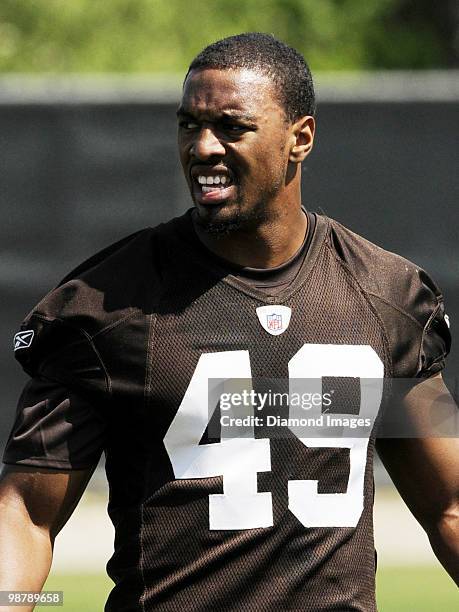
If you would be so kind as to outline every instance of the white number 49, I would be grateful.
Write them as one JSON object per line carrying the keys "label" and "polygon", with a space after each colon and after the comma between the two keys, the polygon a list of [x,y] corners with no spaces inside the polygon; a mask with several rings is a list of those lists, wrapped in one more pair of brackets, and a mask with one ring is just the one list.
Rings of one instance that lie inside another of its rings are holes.
{"label": "white number 49", "polygon": [[[257,473],[271,471],[270,438],[256,439],[252,428],[248,436],[224,439],[219,443],[199,445],[209,421],[208,405],[218,406],[220,386],[213,379],[252,379],[249,352],[244,350],[202,354],[176,415],[165,436],[164,443],[170,458],[176,479],[190,479],[223,476],[223,494],[209,494],[209,526],[211,530],[242,529],[269,527],[273,525],[272,497],[270,492],[257,492]],[[346,493],[318,493],[318,480],[292,480],[288,482],[288,508],[305,527],[356,527],[363,510],[365,469],[367,456],[368,438],[302,438],[292,426],[292,431],[306,447],[350,448],[350,470]],[[319,386],[322,376],[360,378],[361,394],[360,416],[369,416],[373,421],[379,409],[382,395],[383,364],[373,349],[365,345],[334,345],[306,344],[289,360],[290,393],[294,392],[295,379],[317,379]],[[321,406],[308,410],[308,416],[320,416]],[[380,383],[375,393],[375,379]]]}

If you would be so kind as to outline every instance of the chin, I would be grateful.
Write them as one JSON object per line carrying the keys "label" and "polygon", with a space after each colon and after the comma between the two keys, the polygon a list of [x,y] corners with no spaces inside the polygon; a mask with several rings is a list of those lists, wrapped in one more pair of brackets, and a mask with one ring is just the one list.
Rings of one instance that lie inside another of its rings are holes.
{"label": "chin", "polygon": [[196,221],[202,230],[217,237],[221,236],[222,237],[237,231],[244,225],[244,221],[239,212],[231,214],[224,214],[221,206],[209,207],[205,207],[197,205],[197,210]]}
{"label": "chin", "polygon": [[194,202],[197,210],[196,220],[200,227],[205,231],[215,236],[225,236],[240,231],[255,231],[258,227],[269,219],[268,211],[264,202],[258,202],[256,206],[244,207],[241,202],[223,202],[219,205],[204,205]]}

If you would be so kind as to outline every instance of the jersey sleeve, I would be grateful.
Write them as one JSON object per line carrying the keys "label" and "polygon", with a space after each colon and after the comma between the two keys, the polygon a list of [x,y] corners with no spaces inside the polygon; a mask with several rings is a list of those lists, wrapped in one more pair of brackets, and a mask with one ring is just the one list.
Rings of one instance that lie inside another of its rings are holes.
{"label": "jersey sleeve", "polygon": [[443,370],[451,345],[451,338],[448,320],[445,314],[443,295],[438,287],[427,273],[413,264],[408,265],[404,263],[394,281],[392,295],[374,294],[370,296],[383,320],[389,341],[393,367],[393,377],[398,378],[427,378]]}
{"label": "jersey sleeve", "polygon": [[426,378],[441,371],[445,366],[445,361],[451,346],[451,337],[449,325],[449,319],[446,314],[443,297],[439,289],[428,275],[423,271],[419,271],[419,275],[422,286],[422,293],[420,297],[421,307],[426,309],[426,314],[427,320],[423,327],[420,342],[418,364],[416,375],[417,377]]}
{"label": "jersey sleeve", "polygon": [[40,377],[34,377],[26,386],[19,400],[14,424],[6,446],[3,459],[4,463],[69,470],[87,469],[97,463],[103,451],[106,427],[105,421],[101,413],[95,409],[89,400],[72,390],[56,382]]}
{"label": "jersey sleeve", "polygon": [[34,311],[25,320],[20,331],[15,336],[15,356],[31,378],[19,399],[14,424],[7,442],[3,458],[4,463],[70,470],[85,469],[96,465],[104,449],[107,425],[104,403],[106,383],[103,365],[90,339],[84,331],[52,314]]}
{"label": "jersey sleeve", "polygon": [[[104,341],[108,332],[135,314],[150,307],[148,302],[152,286],[152,229],[146,228],[128,236],[92,256],[72,271],[38,303],[24,321],[14,339],[15,356],[31,379],[19,401],[15,420],[4,455],[4,462],[64,469],[84,469],[94,465],[105,448],[113,403],[113,389],[117,380],[112,368],[119,348],[108,347]],[[143,275],[135,274],[140,261],[145,262],[144,267],[151,266]]]}

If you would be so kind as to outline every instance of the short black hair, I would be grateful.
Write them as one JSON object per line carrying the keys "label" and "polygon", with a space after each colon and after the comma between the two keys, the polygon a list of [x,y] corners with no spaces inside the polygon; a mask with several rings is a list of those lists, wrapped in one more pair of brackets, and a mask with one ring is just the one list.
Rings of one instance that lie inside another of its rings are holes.
{"label": "short black hair", "polygon": [[190,71],[209,68],[218,69],[233,69],[242,68],[256,70],[270,78],[278,94],[278,98],[285,111],[287,119],[292,122],[303,116],[315,114],[315,97],[312,76],[309,68],[303,56],[296,50],[269,34],[254,32],[249,32],[228,37],[217,41],[204,48],[190,64],[185,80]]}

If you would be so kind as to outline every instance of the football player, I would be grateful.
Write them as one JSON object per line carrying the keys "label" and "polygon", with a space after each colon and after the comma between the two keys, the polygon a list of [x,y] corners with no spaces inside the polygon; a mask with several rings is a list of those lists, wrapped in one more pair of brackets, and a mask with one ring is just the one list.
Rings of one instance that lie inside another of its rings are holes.
{"label": "football player", "polygon": [[[412,263],[372,244],[328,217],[313,214],[302,207],[301,164],[312,150],[315,132],[315,103],[311,74],[301,54],[268,35],[251,32],[221,40],[204,49],[192,62],[185,79],[178,115],[178,150],[194,206],[183,215],[157,227],[139,231],[92,257],[72,272],[31,311],[15,338],[16,356],[31,378],[20,399],[16,419],[5,451],[0,510],[0,590],[40,590],[49,572],[54,539],[71,514],[103,452],[110,491],[109,514],[116,530],[115,549],[107,570],[115,584],[105,608],[109,611],[158,610],[375,611],[375,561],[372,520],[375,426],[363,435],[317,437],[289,417],[301,415],[301,408],[281,409],[271,401],[268,411],[278,425],[242,419],[239,429],[224,431],[220,390],[227,384],[233,391],[245,381],[245,399],[253,391],[266,398],[269,379],[284,380],[294,389],[311,380],[320,398],[310,414],[320,418],[335,386],[340,392],[332,407],[333,414],[378,417],[383,407],[383,380],[410,379],[415,382],[393,409],[410,423],[412,437],[378,440],[379,453],[405,501],[424,528],[441,563],[455,579],[459,580],[459,440],[418,434],[438,404],[454,406],[440,377],[450,342],[441,292],[425,272]],[[243,406],[247,417],[261,406]]]}

